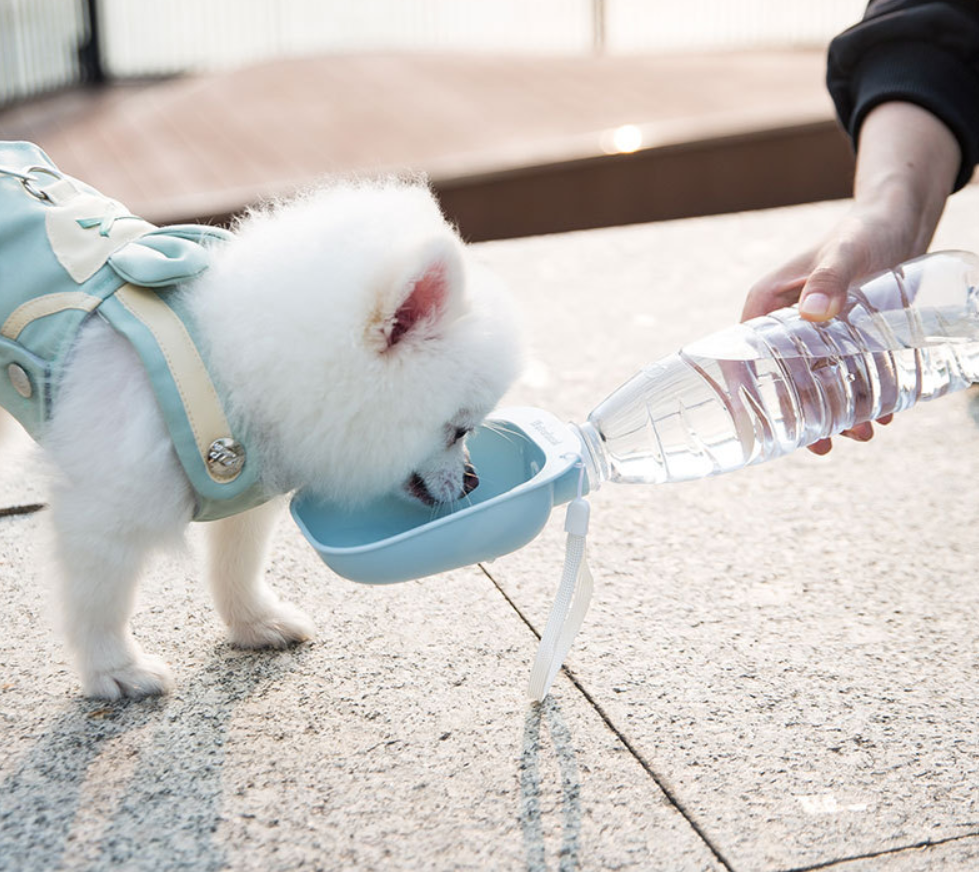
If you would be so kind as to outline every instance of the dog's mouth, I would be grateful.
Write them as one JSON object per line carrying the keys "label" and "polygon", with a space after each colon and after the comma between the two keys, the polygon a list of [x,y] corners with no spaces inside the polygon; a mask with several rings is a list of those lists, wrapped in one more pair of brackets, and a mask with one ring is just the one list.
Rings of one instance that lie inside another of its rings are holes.
{"label": "dog's mouth", "polygon": [[454,495],[448,495],[441,499],[432,493],[422,476],[416,472],[411,475],[404,485],[404,489],[410,496],[428,506],[435,507],[447,502],[464,498],[478,486],[479,482],[477,471],[471,462],[467,461],[465,464],[461,491]]}
{"label": "dog's mouth", "polygon": [[433,506],[438,505],[438,501],[432,496],[421,476],[417,473],[413,473],[404,485],[405,489],[408,494],[426,505]]}

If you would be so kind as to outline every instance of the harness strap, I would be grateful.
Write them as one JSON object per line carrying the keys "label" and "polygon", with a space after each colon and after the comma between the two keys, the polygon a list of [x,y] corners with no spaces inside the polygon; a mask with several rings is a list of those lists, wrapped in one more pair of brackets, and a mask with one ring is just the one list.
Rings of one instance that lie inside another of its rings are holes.
{"label": "harness strap", "polygon": [[156,394],[180,460],[195,486],[198,496],[196,520],[208,520],[250,508],[265,500],[257,485],[257,468],[247,462],[244,447],[234,436],[207,368],[182,319],[154,290],[125,283],[106,300],[81,292],[52,293],[35,298],[17,308],[0,327],[0,335],[14,342],[33,321],[71,309],[91,312],[95,310],[117,330],[129,339],[148,370],[152,383],[157,386],[163,381],[171,383],[175,390]]}
{"label": "harness strap", "polygon": [[208,462],[212,444],[219,439],[231,439],[231,429],[206,367],[184,324],[174,311],[153,291],[126,283],[115,292],[114,298],[151,333],[165,360],[170,374],[181,400],[199,453],[204,462],[211,480],[221,482],[233,480],[241,472],[240,467],[214,465]]}
{"label": "harness strap", "polygon": [[193,339],[180,315],[153,289],[126,283],[100,305],[98,312],[112,327],[130,340],[149,375],[177,454],[195,489],[198,502],[195,520],[212,520],[250,509],[268,498],[259,486],[257,457],[249,462],[244,445],[232,431],[213,381]]}

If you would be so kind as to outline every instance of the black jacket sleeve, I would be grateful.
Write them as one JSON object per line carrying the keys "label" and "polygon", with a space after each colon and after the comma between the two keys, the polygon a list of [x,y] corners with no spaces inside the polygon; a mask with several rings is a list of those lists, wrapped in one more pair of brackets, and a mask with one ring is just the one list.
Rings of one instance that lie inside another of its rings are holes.
{"label": "black jacket sleeve", "polygon": [[900,100],[916,103],[940,118],[957,137],[963,157],[955,185],[956,191],[968,182],[979,157],[979,0],[871,0],[863,21],[834,38],[829,49],[827,84],[843,126],[856,145],[862,122],[871,109],[885,101]]}

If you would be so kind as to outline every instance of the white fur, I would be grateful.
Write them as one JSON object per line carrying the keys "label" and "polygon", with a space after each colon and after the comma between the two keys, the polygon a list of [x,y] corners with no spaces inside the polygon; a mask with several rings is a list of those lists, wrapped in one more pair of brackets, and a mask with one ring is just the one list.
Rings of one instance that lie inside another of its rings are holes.
{"label": "white fur", "polygon": [[[215,248],[212,268],[185,289],[216,379],[225,388],[226,410],[234,431],[248,433],[250,460],[260,462],[264,487],[277,495],[303,485],[324,497],[355,503],[401,487],[416,473],[436,500],[456,498],[462,490],[465,449],[451,434],[476,426],[502,395],[518,367],[517,339],[509,309],[494,283],[475,264],[423,185],[389,181],[336,184],[246,217],[232,243]],[[142,653],[128,629],[136,582],[146,559],[155,548],[178,542],[191,519],[194,502],[141,365],[128,343],[96,318],[81,333],[43,446],[60,471],[52,495],[66,639],[75,657],[86,695],[111,698],[162,693],[172,684],[166,665]],[[213,524],[209,574],[215,603],[236,644],[248,647],[282,647],[311,637],[313,624],[298,608],[279,600],[263,580],[262,565],[274,509],[264,507]],[[418,283],[437,289],[438,305],[423,313],[402,336],[395,327],[399,308]]]}

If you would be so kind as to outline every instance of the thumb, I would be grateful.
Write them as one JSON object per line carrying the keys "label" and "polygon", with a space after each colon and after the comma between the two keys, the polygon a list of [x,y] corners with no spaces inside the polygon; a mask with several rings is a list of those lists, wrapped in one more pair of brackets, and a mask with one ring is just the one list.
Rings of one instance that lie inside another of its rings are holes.
{"label": "thumb", "polygon": [[834,254],[821,260],[807,280],[800,296],[799,311],[803,318],[812,321],[824,321],[835,317],[842,309],[846,299],[847,289],[859,273],[859,265],[855,258],[838,249]]}

